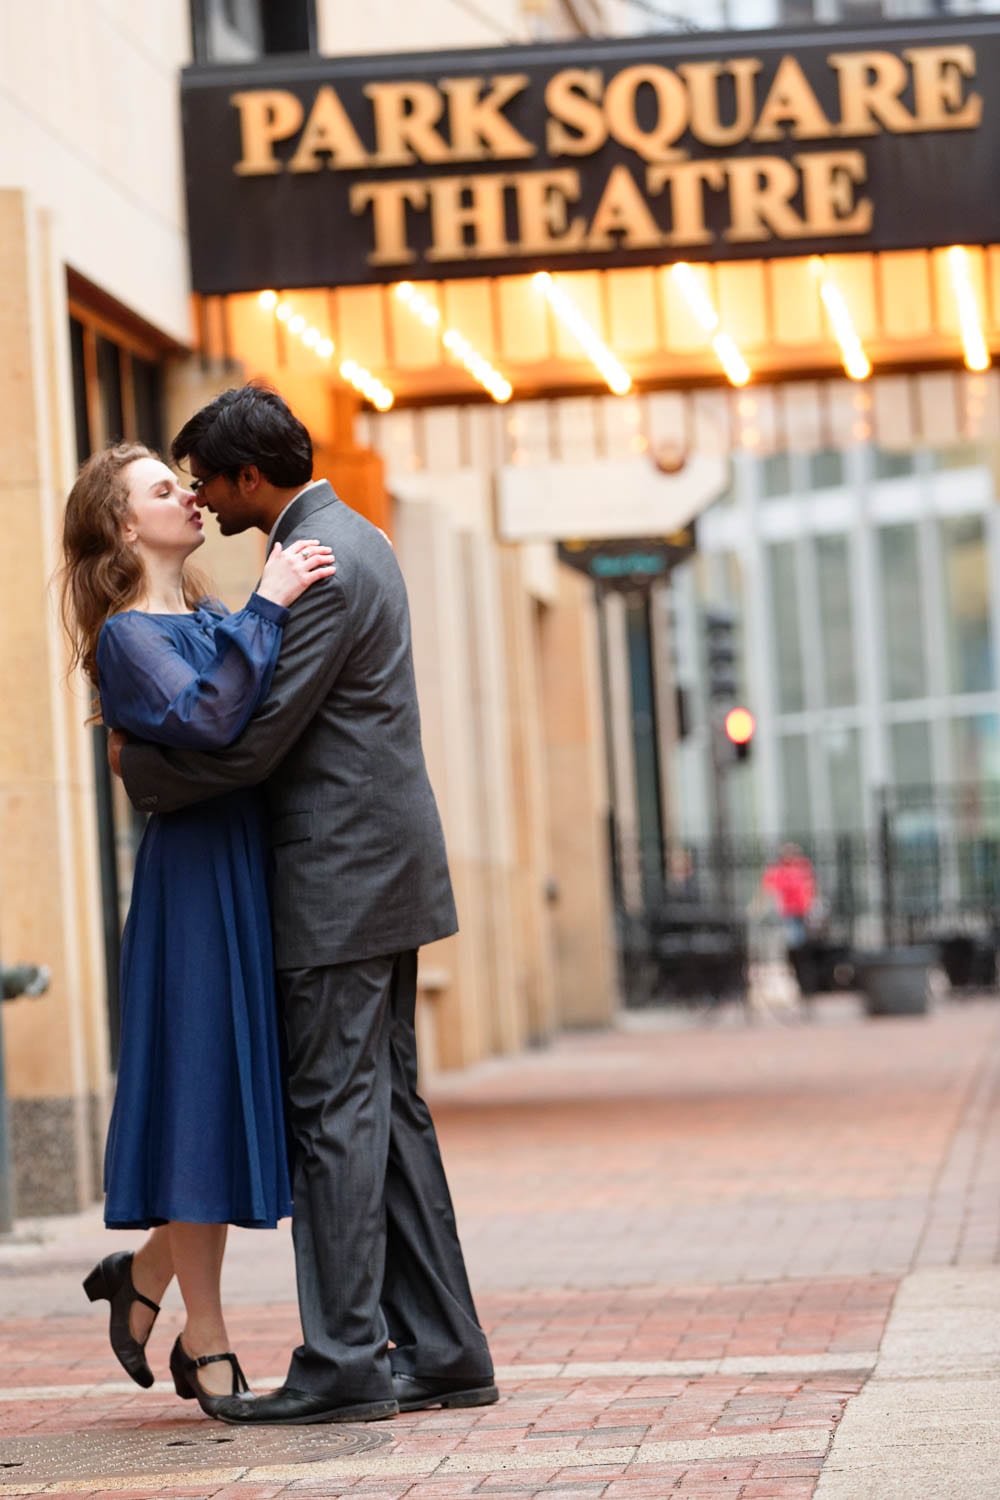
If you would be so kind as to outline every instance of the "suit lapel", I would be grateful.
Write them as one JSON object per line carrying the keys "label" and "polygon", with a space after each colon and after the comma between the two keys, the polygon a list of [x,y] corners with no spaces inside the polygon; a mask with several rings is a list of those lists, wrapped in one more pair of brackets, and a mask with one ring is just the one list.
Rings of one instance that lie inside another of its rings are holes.
{"label": "suit lapel", "polygon": [[324,480],[312,486],[304,493],[299,496],[288,506],[279,519],[274,535],[272,545],[276,542],[284,543],[287,537],[303,523],[307,517],[317,510],[325,507],[336,501],[337,497],[330,484]]}

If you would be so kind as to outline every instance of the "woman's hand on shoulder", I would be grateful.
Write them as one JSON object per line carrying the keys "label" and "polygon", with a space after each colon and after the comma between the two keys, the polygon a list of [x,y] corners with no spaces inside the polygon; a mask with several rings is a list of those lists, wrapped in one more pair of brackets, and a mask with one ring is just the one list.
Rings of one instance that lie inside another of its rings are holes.
{"label": "woman's hand on shoulder", "polygon": [[267,561],[256,593],[281,606],[290,606],[315,582],[333,576],[337,570],[333,550],[316,540],[296,540],[286,548],[276,542]]}

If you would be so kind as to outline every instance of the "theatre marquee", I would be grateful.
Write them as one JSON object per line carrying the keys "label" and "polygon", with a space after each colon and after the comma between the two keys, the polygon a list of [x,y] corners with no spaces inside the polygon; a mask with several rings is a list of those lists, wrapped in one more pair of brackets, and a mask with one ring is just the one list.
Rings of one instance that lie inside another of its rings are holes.
{"label": "theatre marquee", "polygon": [[1000,148],[1000,22],[986,18],[969,22],[888,24],[866,29],[654,37],[382,57],[272,59],[250,66],[190,67],[183,76],[183,111],[193,283],[204,293],[515,273],[867,250],[885,250],[1000,241],[1000,196],[993,191]]}

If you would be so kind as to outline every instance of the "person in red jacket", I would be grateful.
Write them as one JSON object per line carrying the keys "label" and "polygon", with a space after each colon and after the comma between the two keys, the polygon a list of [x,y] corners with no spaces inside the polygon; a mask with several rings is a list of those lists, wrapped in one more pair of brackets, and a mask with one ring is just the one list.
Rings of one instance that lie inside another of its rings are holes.
{"label": "person in red jacket", "polygon": [[807,934],[807,920],[816,900],[816,882],[812,863],[797,844],[786,843],[781,846],[778,858],[767,867],[762,878],[763,887],[773,898],[784,926],[788,949],[797,948],[805,942]]}

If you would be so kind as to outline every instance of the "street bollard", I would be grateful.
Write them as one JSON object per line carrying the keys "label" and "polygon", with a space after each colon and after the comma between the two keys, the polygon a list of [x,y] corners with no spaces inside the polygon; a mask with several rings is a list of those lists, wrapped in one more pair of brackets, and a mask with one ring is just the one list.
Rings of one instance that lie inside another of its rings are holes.
{"label": "street bollard", "polygon": [[[9,1133],[2,1026],[0,1026],[0,1233],[8,1233],[13,1229],[15,1206],[15,1199]],[[37,998],[47,991],[50,981],[50,972],[47,967],[38,965],[23,965],[7,968],[0,965],[0,999],[6,1002],[22,997]]]}

